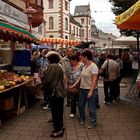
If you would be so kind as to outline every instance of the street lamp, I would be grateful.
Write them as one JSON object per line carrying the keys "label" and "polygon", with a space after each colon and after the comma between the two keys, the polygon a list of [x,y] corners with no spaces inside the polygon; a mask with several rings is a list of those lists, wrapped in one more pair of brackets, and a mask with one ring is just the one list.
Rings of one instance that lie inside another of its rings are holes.
{"label": "street lamp", "polygon": [[27,14],[28,18],[28,20],[30,28],[30,33],[32,33],[32,27],[31,22],[32,14],[38,13],[37,12],[37,10],[32,8],[30,5],[28,8],[23,11],[23,12]]}

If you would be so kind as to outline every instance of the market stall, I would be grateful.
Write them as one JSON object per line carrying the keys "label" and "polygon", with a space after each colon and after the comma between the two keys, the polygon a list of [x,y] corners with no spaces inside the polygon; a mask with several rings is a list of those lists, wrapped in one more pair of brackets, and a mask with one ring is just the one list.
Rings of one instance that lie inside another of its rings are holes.
{"label": "market stall", "polygon": [[[8,111],[12,109],[13,111],[14,109],[13,113],[16,113],[17,117],[23,110],[21,112],[21,109],[24,105],[24,109],[28,107],[27,96],[28,93],[25,92],[25,86],[27,85],[31,85],[31,84],[34,80],[33,78],[24,75],[20,76],[12,72],[2,71],[0,71],[0,113]],[[1,119],[0,121],[1,123]],[[1,115],[2,117],[2,114]]]}
{"label": "market stall", "polygon": [[[140,0],[138,1],[132,6],[127,10],[120,15],[116,17],[115,22],[116,20],[116,24],[118,28],[123,29],[136,30],[137,34],[137,57],[136,61],[137,60],[136,62],[134,58],[134,65],[132,61],[132,67],[134,67],[134,70],[137,71],[138,74],[139,68],[139,38],[140,22],[140,13],[139,15],[140,9]],[[136,82],[135,80],[135,84],[134,81],[129,89],[128,95],[133,94],[135,90],[136,86]],[[132,79],[138,75],[135,74],[133,75],[132,73]],[[136,78],[134,79],[136,80]]]}
{"label": "market stall", "polygon": [[[20,69],[17,69],[17,67],[13,67],[15,62],[13,58],[14,58],[17,50],[23,53],[23,50],[27,50],[26,51],[29,55],[27,56],[31,55],[30,53],[31,47],[31,43],[35,43],[36,44],[40,41],[37,38],[28,31],[23,29],[10,24],[11,23],[5,23],[4,21],[0,21],[0,69],[5,69],[9,71],[13,70],[13,69],[17,70],[17,71],[21,69],[22,71],[21,67]],[[24,60],[20,61],[21,64]],[[22,58],[24,58],[23,56]]]}
{"label": "market stall", "polygon": [[[9,110],[14,109],[14,110],[15,111],[11,110],[18,115],[23,111],[26,106],[27,108],[27,101],[26,96],[28,93],[25,94],[24,90],[25,90],[26,85],[27,85],[34,80],[33,78],[21,77],[22,76],[18,73],[23,74],[20,72],[29,72],[26,74],[30,75],[30,62],[29,62],[31,58],[31,43],[38,44],[39,40],[27,30],[16,26],[10,23],[6,22],[1,19],[0,20],[0,128],[1,126],[1,119],[3,115],[5,112],[9,112]],[[21,104],[24,104],[25,107],[24,107],[21,112]]]}
{"label": "market stall", "polygon": [[137,39],[135,37],[131,36],[121,36],[113,40],[113,45],[130,45],[128,46],[132,45],[130,46],[134,45],[137,45]]}
{"label": "market stall", "polygon": [[58,47],[57,45],[60,45],[60,48],[63,48],[65,44],[65,46],[76,46],[80,45],[80,42],[78,40],[74,40],[59,38],[41,38],[40,41],[41,44],[47,44],[48,46],[55,45],[56,50]]}

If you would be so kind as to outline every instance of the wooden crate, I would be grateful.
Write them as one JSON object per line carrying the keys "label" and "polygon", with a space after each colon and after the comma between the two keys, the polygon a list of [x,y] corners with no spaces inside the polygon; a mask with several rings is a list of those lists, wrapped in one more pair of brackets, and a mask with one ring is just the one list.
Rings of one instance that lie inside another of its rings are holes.
{"label": "wooden crate", "polygon": [[14,104],[13,97],[8,98],[3,100],[0,100],[0,110],[9,110],[13,108],[14,106]]}

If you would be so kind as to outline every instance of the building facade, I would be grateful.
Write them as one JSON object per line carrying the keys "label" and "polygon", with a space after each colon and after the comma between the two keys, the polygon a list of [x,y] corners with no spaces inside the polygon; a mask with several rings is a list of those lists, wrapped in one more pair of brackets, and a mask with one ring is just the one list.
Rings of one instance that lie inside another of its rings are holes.
{"label": "building facade", "polygon": [[[76,6],[75,9],[74,15],[70,15],[70,1],[72,0],[44,0],[44,18],[46,22],[47,20],[46,26],[46,30],[45,28],[46,33],[46,37],[51,38],[49,37],[56,38],[60,38],[73,40],[84,41],[91,41],[91,18],[90,9],[90,5],[80,6]],[[81,11],[82,9],[83,13],[81,15]],[[84,12],[83,10],[84,7]]]}
{"label": "building facade", "polygon": [[60,38],[69,39],[70,18],[69,14],[70,16],[70,0],[44,0],[44,20],[47,21],[46,26],[46,37],[55,38]]}

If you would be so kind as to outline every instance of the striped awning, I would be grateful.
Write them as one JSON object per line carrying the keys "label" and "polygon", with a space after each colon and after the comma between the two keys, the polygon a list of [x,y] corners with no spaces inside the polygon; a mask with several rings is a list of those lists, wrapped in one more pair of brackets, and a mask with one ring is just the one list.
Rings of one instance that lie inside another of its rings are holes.
{"label": "striped awning", "polygon": [[2,22],[0,22],[0,30],[2,31],[6,31],[10,33],[13,33],[19,36],[23,36],[21,37],[26,38],[32,42],[33,41],[34,42],[35,40],[35,42],[40,40],[37,39],[39,38],[37,38],[28,31],[21,28],[15,26],[8,23]]}

